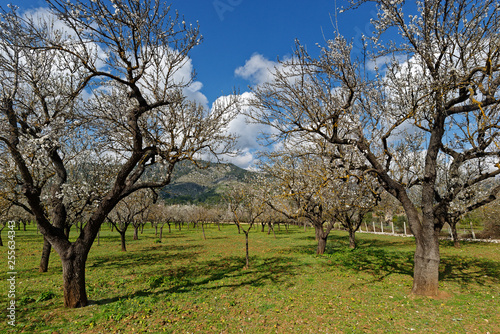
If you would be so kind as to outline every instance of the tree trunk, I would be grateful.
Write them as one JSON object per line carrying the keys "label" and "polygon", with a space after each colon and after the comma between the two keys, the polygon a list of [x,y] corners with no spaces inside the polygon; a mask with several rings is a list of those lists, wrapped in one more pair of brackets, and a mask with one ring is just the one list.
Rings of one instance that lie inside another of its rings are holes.
{"label": "tree trunk", "polygon": [[88,300],[85,285],[85,272],[86,252],[82,252],[82,254],[74,249],[73,254],[70,258],[66,259],[61,258],[62,263],[64,286],[63,284],[64,300],[64,306],[66,307],[73,308],[84,307],[88,305]]}
{"label": "tree trunk", "polygon": [[162,236],[163,232],[164,222],[160,227],[160,229],[159,240],[162,241]]}
{"label": "tree trunk", "polygon": [[323,254],[325,253],[326,245],[326,240],[328,237],[328,233],[324,231],[322,226],[317,226],[315,223],[314,228],[316,236],[316,240],[318,241],[318,247],[316,250],[316,254]]}
{"label": "tree trunk", "polygon": [[201,222],[202,231],[204,240],[206,240],[205,229],[204,228],[204,224],[205,223]]}
{"label": "tree trunk", "polygon": [[120,232],[121,246],[121,251],[126,251],[126,246],[125,235],[125,231],[121,232],[120,230],[119,234]]}
{"label": "tree trunk", "polygon": [[326,248],[327,236],[321,235],[322,236],[318,236],[318,243],[317,250],[317,254],[324,254]]}
{"label": "tree trunk", "polygon": [[137,226],[134,226],[134,229],[133,240],[138,240],[138,235],[139,225],[135,225]]}
{"label": "tree trunk", "polygon": [[249,231],[246,231],[244,230],[246,245],[246,263],[245,268],[248,269],[249,267]]}
{"label": "tree trunk", "polygon": [[50,257],[51,249],[52,248],[50,243],[44,238],[43,246],[42,251],[41,259],[39,267],[39,272],[47,272],[48,270],[48,266]]}
{"label": "tree trunk", "polygon": [[356,248],[355,232],[357,232],[352,228],[350,228],[348,229],[349,233],[349,248],[353,249]]}
{"label": "tree trunk", "polygon": [[170,221],[167,222],[168,228],[168,232],[171,233],[171,225]]}
{"label": "tree trunk", "polygon": [[452,237],[454,243],[454,247],[459,248],[460,248],[460,242],[458,236],[457,230],[456,228],[456,224],[450,224],[451,231]]}
{"label": "tree trunk", "polygon": [[438,294],[439,272],[440,255],[439,252],[439,241],[437,235],[436,235],[425,238],[420,238],[416,242],[416,249],[414,259],[414,275],[412,293],[419,295],[431,296],[435,296]]}

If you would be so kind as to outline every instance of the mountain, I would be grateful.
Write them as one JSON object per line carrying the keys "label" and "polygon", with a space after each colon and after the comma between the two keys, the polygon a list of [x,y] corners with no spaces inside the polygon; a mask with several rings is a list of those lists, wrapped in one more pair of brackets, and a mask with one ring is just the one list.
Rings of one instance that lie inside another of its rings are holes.
{"label": "mountain", "polygon": [[225,187],[230,184],[236,182],[244,182],[250,178],[254,173],[241,168],[229,163],[211,163],[202,161],[198,164],[206,168],[200,168],[190,161],[183,161],[175,165],[171,183],[160,190],[160,198],[168,204],[218,204],[222,199],[222,193]]}

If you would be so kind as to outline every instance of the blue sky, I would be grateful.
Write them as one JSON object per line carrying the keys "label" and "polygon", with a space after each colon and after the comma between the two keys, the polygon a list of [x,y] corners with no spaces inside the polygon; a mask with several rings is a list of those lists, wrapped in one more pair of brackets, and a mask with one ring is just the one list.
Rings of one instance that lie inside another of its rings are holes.
{"label": "blue sky", "polygon": [[[272,67],[278,57],[283,58],[292,55],[295,38],[304,44],[313,55],[317,49],[316,42],[323,46],[325,40],[334,37],[335,8],[348,7],[347,0],[288,1],[282,0],[172,0],[172,8],[178,10],[184,17],[186,22],[195,24],[198,20],[203,38],[203,43],[195,48],[190,55],[194,69],[197,73],[196,80],[202,83],[201,93],[205,95],[209,103],[214,102],[218,97],[230,94],[235,88],[242,93],[249,91],[248,86],[262,81],[267,67]],[[355,10],[337,14],[337,20],[341,34],[354,41],[354,50],[358,49],[361,42],[361,34],[371,35],[372,28],[369,22],[376,15],[374,6],[365,5]],[[254,152],[259,148],[255,139],[249,138],[257,136],[248,133],[259,129],[249,129],[241,119],[234,123],[233,131],[245,134],[239,144],[247,158],[238,159],[231,161],[245,168],[250,167],[255,156]],[[44,0],[29,0],[19,1],[11,0],[10,2],[25,10],[46,6]]]}

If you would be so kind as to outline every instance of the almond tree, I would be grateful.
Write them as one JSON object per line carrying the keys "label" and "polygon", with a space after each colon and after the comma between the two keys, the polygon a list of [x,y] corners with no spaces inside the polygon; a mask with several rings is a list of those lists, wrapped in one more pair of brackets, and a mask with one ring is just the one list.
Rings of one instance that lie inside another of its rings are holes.
{"label": "almond tree", "polygon": [[247,184],[235,184],[226,190],[225,198],[233,215],[235,223],[238,228],[238,232],[242,231],[245,235],[246,263],[245,267],[247,270],[250,266],[249,259],[249,233],[253,226],[259,218],[264,213],[265,203],[260,196],[263,188],[256,186],[259,183],[253,179],[253,185]]}
{"label": "almond tree", "polygon": [[[211,110],[186,97],[193,81],[189,68],[190,62],[188,55],[191,49],[200,43],[199,27],[187,24],[160,1],[67,1],[49,0],[50,16],[28,17],[19,14],[16,8],[1,12],[0,47],[0,82],[0,154],[7,155],[16,168],[20,189],[36,219],[39,229],[61,258],[63,270],[64,306],[79,307],[88,305],[85,284],[85,265],[88,254],[102,224],[119,201],[141,189],[162,187],[169,183],[175,163],[185,160],[194,160],[202,154],[216,155],[231,152],[233,139],[225,130],[235,111],[233,96],[214,104]],[[113,172],[105,192],[97,198],[85,225],[74,242],[70,242],[64,231],[68,217],[67,193],[72,186],[67,170],[90,156],[100,159],[114,158]],[[50,198],[51,206],[44,206],[44,198]]]}
{"label": "almond tree", "polygon": [[332,204],[333,189],[331,188],[332,180],[328,167],[324,162],[323,157],[308,153],[292,150],[285,150],[268,154],[261,166],[262,170],[269,178],[267,188],[274,190],[267,202],[274,210],[293,220],[305,219],[314,227],[316,239],[318,241],[317,254],[323,254],[325,250],[328,236],[334,225],[334,208]]}
{"label": "almond tree", "polygon": [[[500,147],[498,142],[500,121],[499,105],[500,67],[500,14],[497,0],[422,1],[417,3],[417,12],[407,15],[404,1],[376,0],[379,16],[373,21],[376,33],[372,44],[364,44],[372,50],[373,57],[370,64],[377,64],[378,69],[370,75],[362,69],[369,69],[351,58],[351,46],[340,34],[321,49],[321,55],[315,59],[308,54],[304,47],[298,46],[294,57],[275,72],[273,81],[254,89],[254,118],[277,129],[277,138],[285,138],[298,133],[313,133],[330,144],[354,147],[360,152],[383,187],[402,204],[416,243],[412,292],[419,295],[436,295],[438,291],[439,264],[440,260],[438,235],[446,220],[448,210],[453,200],[472,187],[495,177],[500,173]],[[448,163],[442,164],[451,186],[445,189],[439,187],[438,166],[441,159]],[[482,205],[494,200],[499,189],[493,188],[476,201]],[[382,38],[395,30],[400,33],[393,43],[384,43]],[[418,200],[413,202],[409,191],[418,187]],[[482,167],[470,173],[480,162]],[[365,1],[353,2],[356,6]]]}
{"label": "almond tree", "polygon": [[115,228],[120,235],[121,245],[121,250],[126,251],[126,232],[131,223],[134,227],[134,240],[138,240],[138,231],[139,223],[142,223],[148,212],[150,207],[156,200],[156,194],[153,194],[147,190],[141,190],[136,192],[119,202],[107,217],[107,219]]}

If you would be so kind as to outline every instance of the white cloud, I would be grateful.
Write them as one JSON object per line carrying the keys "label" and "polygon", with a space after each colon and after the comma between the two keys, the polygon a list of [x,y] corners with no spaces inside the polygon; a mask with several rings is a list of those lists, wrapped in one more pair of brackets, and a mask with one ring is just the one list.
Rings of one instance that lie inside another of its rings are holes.
{"label": "white cloud", "polygon": [[273,74],[275,73],[275,69],[282,66],[276,61],[272,61],[267,59],[260,54],[254,53],[250,59],[246,61],[244,66],[238,67],[235,71],[235,75],[247,80],[251,81],[253,83],[258,85],[272,80]]}

